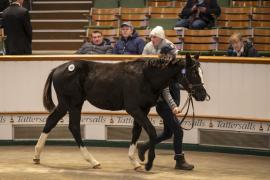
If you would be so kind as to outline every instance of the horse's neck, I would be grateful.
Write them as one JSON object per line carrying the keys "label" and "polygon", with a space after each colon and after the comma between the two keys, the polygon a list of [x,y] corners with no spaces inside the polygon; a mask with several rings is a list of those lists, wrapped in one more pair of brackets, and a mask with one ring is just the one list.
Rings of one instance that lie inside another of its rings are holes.
{"label": "horse's neck", "polygon": [[154,70],[150,73],[147,75],[149,76],[148,78],[151,83],[153,89],[157,91],[163,89],[168,86],[171,81],[176,77],[177,73],[179,73],[181,72],[181,68],[179,67],[170,67],[160,70]]}

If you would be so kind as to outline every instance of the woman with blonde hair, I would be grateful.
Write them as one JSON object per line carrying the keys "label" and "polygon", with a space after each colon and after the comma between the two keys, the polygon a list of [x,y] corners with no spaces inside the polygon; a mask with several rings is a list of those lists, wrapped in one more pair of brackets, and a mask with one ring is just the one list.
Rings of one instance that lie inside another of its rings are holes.
{"label": "woman with blonde hair", "polygon": [[228,56],[233,56],[250,57],[258,57],[259,55],[256,49],[255,49],[250,41],[246,40],[243,38],[241,33],[233,33],[229,39],[230,46],[229,47],[227,53]]}

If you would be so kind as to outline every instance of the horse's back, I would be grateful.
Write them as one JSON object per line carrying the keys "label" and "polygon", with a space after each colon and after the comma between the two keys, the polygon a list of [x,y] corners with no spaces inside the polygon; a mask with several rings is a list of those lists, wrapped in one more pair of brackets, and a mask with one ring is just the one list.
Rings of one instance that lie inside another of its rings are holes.
{"label": "horse's back", "polygon": [[[66,95],[74,99],[80,99],[87,100],[93,105],[97,107],[102,109],[113,110],[120,110],[125,109],[126,104],[132,99],[134,100],[140,96],[140,92],[142,88],[144,80],[143,71],[143,66],[144,62],[134,61],[130,62],[110,63],[102,63],[87,61],[72,61],[63,64],[57,67],[54,72],[53,77],[53,83],[56,91],[58,95]],[[139,99],[135,100],[139,102]]]}

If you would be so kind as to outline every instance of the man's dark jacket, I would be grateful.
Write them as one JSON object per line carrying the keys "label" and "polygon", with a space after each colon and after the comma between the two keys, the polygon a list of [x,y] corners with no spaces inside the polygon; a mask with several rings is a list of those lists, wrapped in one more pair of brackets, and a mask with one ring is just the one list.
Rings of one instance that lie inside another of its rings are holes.
{"label": "man's dark jacket", "polygon": [[5,34],[7,37],[5,42],[6,54],[18,55],[27,54],[32,54],[32,27],[30,21],[30,16],[28,10],[22,7],[21,7],[17,4],[14,3],[9,7],[3,11],[3,25]]}
{"label": "man's dark jacket", "polygon": [[[205,0],[203,4],[198,5],[198,7],[201,6],[206,8],[206,12],[205,13],[201,13],[199,14],[199,18],[203,20],[207,23],[209,27],[214,25],[215,17],[214,19],[213,15],[218,16],[221,14],[221,10],[219,4],[218,6],[217,0]],[[191,10],[193,6],[198,4],[198,0],[188,0],[186,4],[181,13],[181,18],[184,19],[190,19],[190,17],[195,16],[195,13],[197,12],[192,12],[192,10]]]}

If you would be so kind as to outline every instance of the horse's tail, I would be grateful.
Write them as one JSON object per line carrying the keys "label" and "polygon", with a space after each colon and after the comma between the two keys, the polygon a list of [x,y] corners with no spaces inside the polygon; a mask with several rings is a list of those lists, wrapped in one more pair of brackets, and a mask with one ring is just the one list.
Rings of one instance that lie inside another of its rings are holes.
{"label": "horse's tail", "polygon": [[46,110],[48,110],[50,113],[55,107],[55,105],[52,99],[52,93],[51,89],[52,83],[52,78],[54,71],[55,70],[52,70],[47,79],[45,85],[43,92],[43,104]]}

